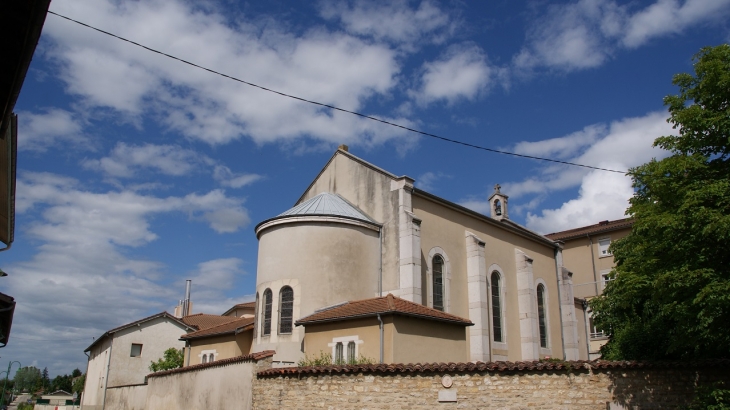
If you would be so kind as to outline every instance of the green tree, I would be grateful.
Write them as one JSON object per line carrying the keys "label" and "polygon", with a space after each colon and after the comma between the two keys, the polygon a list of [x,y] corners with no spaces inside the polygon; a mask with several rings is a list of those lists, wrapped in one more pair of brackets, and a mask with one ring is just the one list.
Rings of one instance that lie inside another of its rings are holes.
{"label": "green tree", "polygon": [[156,362],[151,362],[149,369],[154,372],[174,369],[182,367],[184,362],[184,357],[183,350],[172,347],[163,352],[163,357]]}
{"label": "green tree", "polygon": [[78,377],[82,375],[82,372],[77,368],[72,371],[71,376],[74,378]]}
{"label": "green tree", "polygon": [[600,328],[608,330],[611,338],[601,351],[605,359],[672,359],[723,358],[730,355],[730,268],[730,115],[730,45],[703,48],[694,58],[694,74],[677,74],[672,82],[679,87],[679,94],[667,96],[664,100],[670,114],[669,120],[679,135],[658,137],[653,144],[671,152],[671,156],[661,160],[653,160],[629,171],[635,190],[627,214],[635,219],[631,234],[610,246],[616,262],[613,277],[603,295],[591,301],[595,322]]}
{"label": "green tree", "polygon": [[59,390],[63,390],[67,392],[70,392],[72,388],[72,379],[70,375],[57,375],[51,382],[49,390],[51,392]]}
{"label": "green tree", "polygon": [[18,390],[28,392],[34,392],[42,383],[42,377],[41,372],[38,368],[31,366],[27,367],[24,367],[17,370],[13,380]]}
{"label": "green tree", "polygon": [[85,384],[86,376],[87,375],[83,374],[75,379],[73,382],[72,387],[72,393],[78,393],[79,395],[83,392]]}

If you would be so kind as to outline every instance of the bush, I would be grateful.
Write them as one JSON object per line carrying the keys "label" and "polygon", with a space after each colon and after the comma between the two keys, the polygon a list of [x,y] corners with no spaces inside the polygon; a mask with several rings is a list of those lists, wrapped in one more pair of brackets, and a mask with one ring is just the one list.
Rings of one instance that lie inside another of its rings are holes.
{"label": "bush", "polygon": [[320,351],[319,356],[306,357],[300,360],[297,364],[300,367],[320,366],[339,365],[375,364],[376,363],[374,359],[360,355],[360,357],[349,361],[344,360],[338,361],[334,361],[331,354]]}
{"label": "bush", "polygon": [[34,404],[23,403],[19,403],[17,407],[17,410],[33,410],[34,408]]}
{"label": "bush", "polygon": [[709,386],[702,386],[698,387],[695,397],[691,405],[686,408],[689,410],[730,410],[730,389],[724,388],[726,387],[722,381]]}

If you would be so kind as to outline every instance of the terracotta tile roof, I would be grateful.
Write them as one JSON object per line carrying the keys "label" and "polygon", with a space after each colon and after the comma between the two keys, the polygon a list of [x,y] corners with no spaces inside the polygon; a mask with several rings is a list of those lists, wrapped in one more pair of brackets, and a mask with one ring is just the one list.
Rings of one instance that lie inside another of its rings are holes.
{"label": "terracotta tile roof", "polygon": [[682,368],[686,367],[701,368],[715,367],[726,368],[730,365],[730,360],[726,359],[689,362],[654,362],[586,360],[570,361],[501,362],[451,363],[383,364],[357,365],[339,365],[307,367],[272,368],[258,372],[257,376],[261,378],[266,377],[291,376],[343,373],[416,373],[469,372],[521,372],[544,371],[568,371],[574,369],[631,369],[654,368]]}
{"label": "terracotta tile roof", "polygon": [[603,221],[596,224],[559,232],[544,235],[548,238],[555,241],[563,241],[589,235],[593,235],[631,227],[634,221],[631,217],[612,221]]}
{"label": "terracotta tile roof", "polygon": [[207,329],[208,328],[230,322],[239,319],[235,317],[226,316],[214,315],[199,313],[200,314],[189,315],[182,318],[182,321],[187,324],[194,327],[199,330]]}
{"label": "terracotta tile roof", "polygon": [[263,351],[235,357],[212,362],[193,365],[180,368],[152,373],[146,376],[149,378],[164,376],[172,374],[194,371],[215,367],[220,367],[242,362],[258,361],[268,357],[272,357],[276,352],[272,350]]}
{"label": "terracotta tile roof", "polygon": [[337,321],[349,319],[376,316],[377,314],[386,315],[392,314],[422,318],[423,319],[441,321],[469,326],[473,325],[472,321],[412,302],[388,294],[387,296],[348,302],[318,311],[306,317],[300,319],[294,324],[301,325]]}
{"label": "terracotta tile roof", "polygon": [[242,309],[255,309],[255,302],[248,302],[244,303],[236,304],[225,312],[224,311],[223,316],[229,316],[229,314],[237,309],[241,308]]}
{"label": "terracotta tile roof", "polygon": [[181,340],[195,339],[198,338],[235,333],[246,330],[253,329],[254,318],[234,318],[235,320],[224,323],[194,332],[181,335]]}

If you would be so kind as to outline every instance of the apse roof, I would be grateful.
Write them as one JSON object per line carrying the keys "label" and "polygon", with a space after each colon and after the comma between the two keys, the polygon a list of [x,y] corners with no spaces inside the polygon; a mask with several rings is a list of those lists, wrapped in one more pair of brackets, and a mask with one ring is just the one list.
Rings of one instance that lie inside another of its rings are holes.
{"label": "apse roof", "polygon": [[323,215],[332,216],[338,216],[361,220],[371,223],[375,222],[355,207],[345,200],[339,195],[327,192],[323,192],[280,214],[276,218],[288,216]]}

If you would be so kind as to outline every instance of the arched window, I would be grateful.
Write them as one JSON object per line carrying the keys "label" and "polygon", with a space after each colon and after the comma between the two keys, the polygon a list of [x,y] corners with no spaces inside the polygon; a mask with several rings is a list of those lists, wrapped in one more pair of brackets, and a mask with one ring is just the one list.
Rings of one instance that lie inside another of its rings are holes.
{"label": "arched window", "polygon": [[203,354],[202,357],[202,363],[207,363],[207,357],[209,357],[205,354]]}
{"label": "arched window", "polygon": [[434,255],[432,262],[432,267],[433,273],[432,277],[433,293],[433,308],[437,310],[444,311],[444,288],[443,273],[444,259],[439,255]]}
{"label": "arched window", "polygon": [[335,356],[334,361],[335,359],[335,364],[342,364],[344,363],[343,344],[342,342],[337,342],[335,348]]}
{"label": "arched window", "polygon": [[288,334],[292,333],[293,311],[293,303],[294,293],[292,288],[288,286],[284,286],[280,291],[279,306],[279,334]]}
{"label": "arched window", "polygon": [[272,304],[272,291],[267,288],[264,293],[263,297],[262,322],[262,336],[267,336],[271,334],[271,326]]}
{"label": "arched window", "polygon": [[212,353],[211,352],[208,356],[208,362],[210,363],[214,362],[214,354]]}
{"label": "arched window", "polygon": [[356,360],[356,352],[355,354],[356,349],[356,345],[354,341],[350,341],[348,344],[347,349],[347,363],[350,364],[354,364]]}
{"label": "arched window", "polygon": [[494,271],[491,276],[491,291],[492,311],[493,333],[493,340],[496,342],[503,342],[502,325],[501,291],[501,280],[498,272]]}
{"label": "arched window", "polygon": [[539,329],[540,345],[543,349],[548,347],[547,338],[546,317],[545,310],[545,289],[543,285],[539,284],[537,288],[537,296]]}

